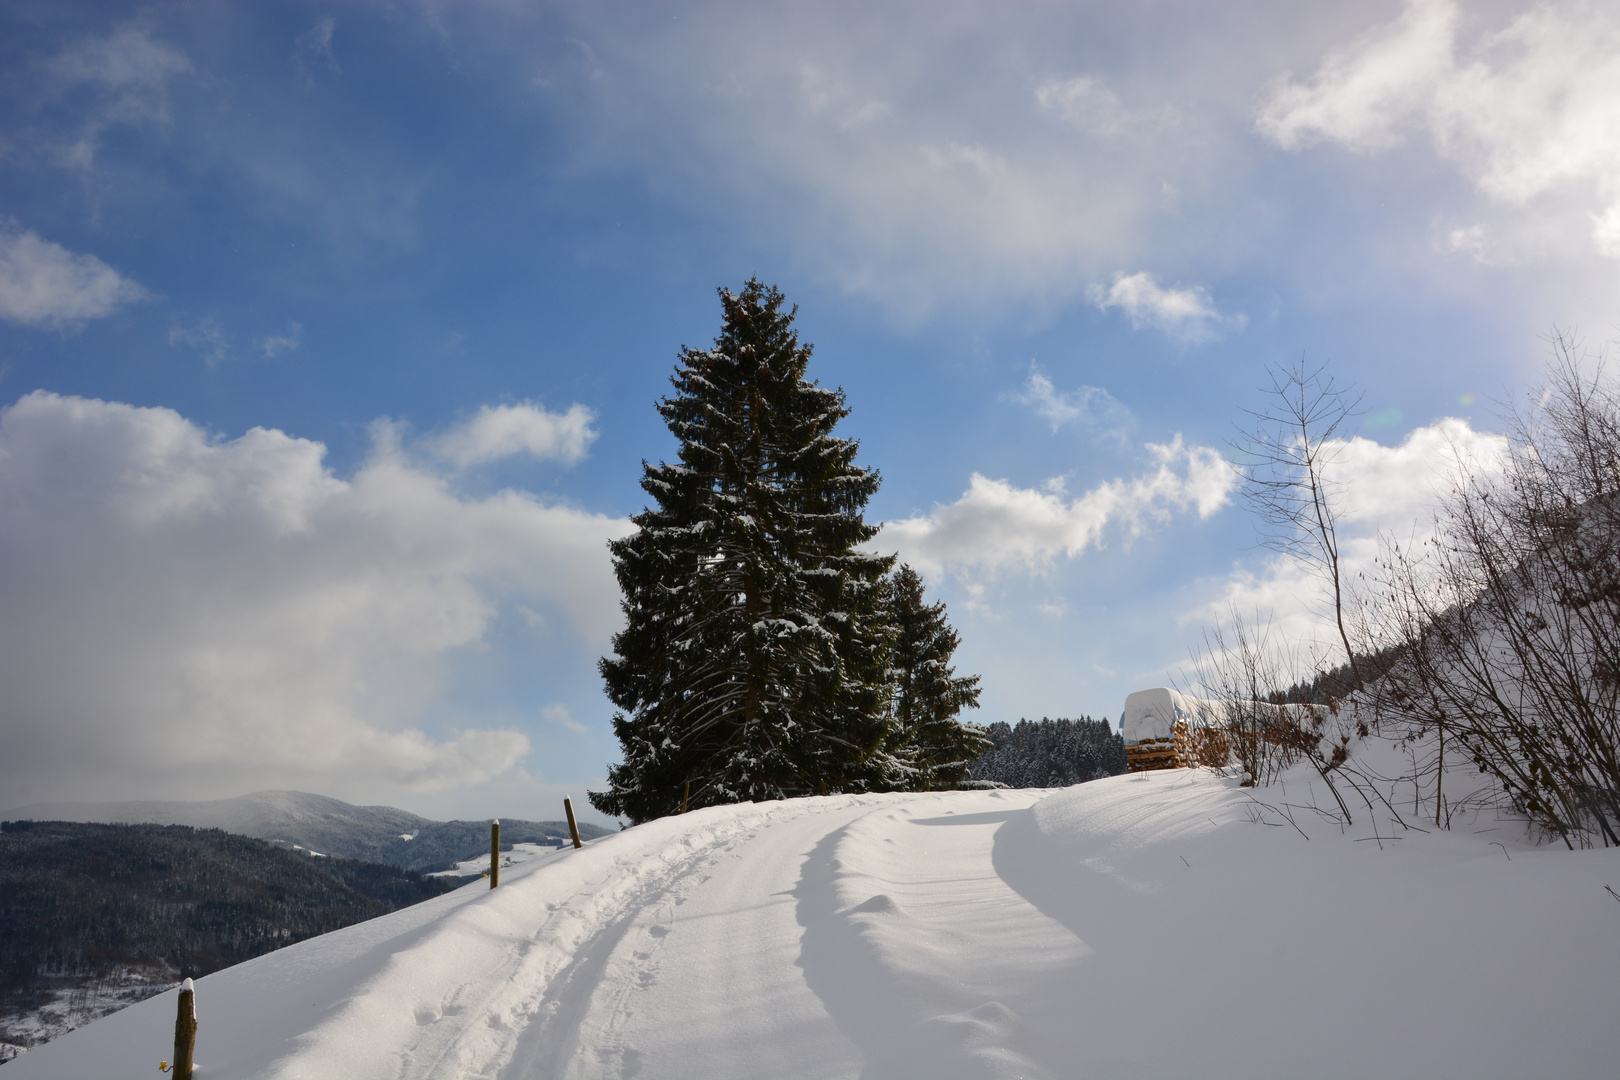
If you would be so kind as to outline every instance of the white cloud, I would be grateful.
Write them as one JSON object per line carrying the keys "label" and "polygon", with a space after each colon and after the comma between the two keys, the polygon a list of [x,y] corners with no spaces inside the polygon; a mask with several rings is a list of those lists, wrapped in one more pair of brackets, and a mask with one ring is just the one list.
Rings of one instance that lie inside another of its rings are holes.
{"label": "white cloud", "polygon": [[1076,423],[1091,430],[1096,436],[1119,440],[1124,438],[1134,419],[1129,409],[1102,388],[1083,385],[1072,391],[1058,392],[1051,380],[1032,362],[1029,376],[1022,392],[1010,396],[1012,400],[1029,407],[1050,424],[1054,434],[1067,424]]}
{"label": "white cloud", "polygon": [[59,329],[77,326],[88,320],[106,316],[121,305],[149,297],[147,291],[93,255],[77,255],[14,222],[0,221],[0,317],[27,326],[49,326]]}
{"label": "white cloud", "polygon": [[448,688],[461,660],[485,650],[499,613],[523,607],[544,613],[569,648],[601,649],[615,621],[617,596],[604,541],[627,530],[625,522],[549,504],[512,490],[481,499],[459,495],[449,479],[409,463],[393,446],[393,428],[380,424],[373,453],[349,480],[325,467],[323,445],[258,427],[235,439],[217,439],[170,410],[59,396],[40,390],[0,413],[0,678],[0,790],[78,797],[106,793],[232,794],[253,786],[382,794],[453,789],[510,771],[530,750],[525,732],[458,712]]}
{"label": "white cloud", "polygon": [[319,68],[334,74],[341,73],[332,44],[335,28],[335,19],[331,16],[323,16],[295,39],[294,62],[306,84],[313,85],[314,69]]}
{"label": "white cloud", "polygon": [[546,722],[557,725],[577,734],[585,734],[588,729],[573,718],[572,713],[565,705],[554,703],[544,706],[541,710],[541,716]]}
{"label": "white cloud", "polygon": [[856,86],[813,63],[805,62],[799,69],[802,99],[811,115],[831,117],[842,130],[850,130],[893,115],[892,106],[885,101],[864,97]]}
{"label": "white cloud", "polygon": [[101,132],[115,124],[140,126],[170,122],[169,80],[194,70],[190,61],[178,48],[154,38],[151,27],[139,19],[121,26],[108,35],[83,39],[63,50],[45,65],[49,92],[57,96],[82,87],[91,87],[97,95],[74,142],[59,154],[64,163],[83,170],[93,166]]}
{"label": "white cloud", "polygon": [[273,358],[284,352],[294,350],[300,347],[301,341],[301,324],[294,322],[289,325],[287,333],[283,335],[270,335],[260,340],[259,345],[266,358]]}
{"label": "white cloud", "polygon": [[1068,16],[1009,19],[990,8],[957,8],[947,17],[904,6],[865,10],[855,20],[817,6],[689,9],[679,19],[631,25],[584,12],[572,36],[591,43],[588,59],[555,47],[535,85],[544,101],[586,132],[576,166],[589,172],[629,169],[647,173],[658,194],[724,217],[730,228],[743,218],[760,243],[787,250],[815,277],[871,301],[908,323],[947,307],[1053,307],[1084,296],[1087,282],[1166,243],[1183,259],[1207,240],[1208,229],[1189,230],[1180,209],[1219,195],[1229,173],[1217,164],[1247,136],[1237,124],[1199,123],[1166,103],[1191,100],[1160,85],[1140,110],[1124,106],[1108,72],[1073,70],[1071,53],[1054,42],[1080,32]]}
{"label": "white cloud", "polygon": [[183,52],[173,46],[153,38],[150,27],[138,21],[123,25],[104,37],[86,38],[63,50],[48,63],[47,68],[54,81],[63,89],[92,83],[124,94],[143,95],[129,100],[129,107],[144,119],[160,116],[163,103],[157,99],[171,77],[192,71],[192,65]]}
{"label": "white cloud", "polygon": [[1453,44],[1459,16],[1454,5],[1443,2],[1412,2],[1398,20],[1365,34],[1349,47],[1330,52],[1309,85],[1282,80],[1274,87],[1256,122],[1260,130],[1286,149],[1294,149],[1325,138],[1340,141],[1363,153],[1389,148],[1399,142],[1399,129],[1421,110],[1424,98],[1433,95],[1440,77],[1454,64]]}
{"label": "white cloud", "polygon": [[1360,435],[1336,442],[1327,449],[1332,460],[1328,478],[1344,492],[1337,511],[1341,521],[1373,531],[1383,528],[1409,531],[1414,522],[1425,523],[1461,467],[1494,473],[1505,460],[1508,444],[1504,436],[1475,430],[1466,419],[1442,418],[1410,432],[1398,446],[1388,447]]}
{"label": "white cloud", "polygon": [[1593,239],[1599,253],[1609,258],[1620,259],[1620,201],[1616,201],[1600,214],[1593,215]]}
{"label": "white cloud", "polygon": [[1447,250],[1467,254],[1482,265],[1492,265],[1494,261],[1492,239],[1490,231],[1484,224],[1476,223],[1452,228],[1446,234],[1445,246]]}
{"label": "white cloud", "polygon": [[1139,535],[1150,522],[1165,522],[1173,509],[1195,508],[1200,518],[1206,518],[1227,503],[1235,473],[1216,451],[1205,447],[1185,447],[1179,435],[1171,444],[1148,444],[1158,464],[1154,472],[1133,478],[1108,481],[1073,499],[1065,499],[1062,481],[1049,482],[1045,490],[1021,488],[974,473],[967,491],[957,502],[937,507],[927,515],[886,523],[875,545],[898,548],[903,558],[926,574],[977,570],[993,573],[1013,567],[1039,571],[1060,556],[1072,559],[1103,543],[1109,529],[1119,529],[1129,536]]}
{"label": "white cloud", "polygon": [[[256,216],[276,219],[305,235],[322,238],[341,259],[363,259],[371,245],[410,249],[418,243],[421,202],[440,166],[417,159],[376,130],[355,131],[330,117],[295,119],[312,103],[283,100],[271,85],[284,73],[231,71],[226,57],[236,48],[194,27],[186,37],[197,42],[195,63],[180,46],[163,38],[171,18],[161,9],[115,26],[111,31],[79,37],[20,77],[28,123],[7,133],[6,158],[67,168],[83,177],[96,214],[117,204],[149,206],[173,195],[170,184],[192,182],[206,174]],[[336,21],[323,15],[288,43],[290,75],[311,84],[338,72]],[[152,161],[186,162],[190,182],[176,176],[159,182]],[[117,132],[124,132],[110,156],[105,149]]]}
{"label": "white cloud", "polygon": [[[1389,447],[1362,436],[1332,442],[1323,448],[1331,462],[1325,474],[1337,495],[1334,505],[1341,548],[1341,575],[1353,591],[1364,589],[1376,575],[1381,532],[1409,550],[1417,550],[1433,532],[1433,516],[1463,469],[1485,476],[1500,470],[1509,446],[1506,437],[1476,430],[1465,419],[1443,418],[1411,431],[1399,445]],[[1241,612],[1270,613],[1284,639],[1305,644],[1318,643],[1319,651],[1343,653],[1331,628],[1325,621],[1326,583],[1296,560],[1279,556],[1270,559],[1258,570],[1237,571],[1224,585],[1221,597],[1188,616],[1207,623],[1224,620],[1233,602]]]}
{"label": "white cloud", "polygon": [[1035,90],[1035,97],[1040,106],[1057,114],[1065,121],[1086,132],[1104,136],[1116,135],[1124,129],[1129,119],[1129,115],[1115,94],[1091,75],[1044,83]]}
{"label": "white cloud", "polygon": [[1207,290],[1201,286],[1185,287],[1161,287],[1151,273],[1144,271],[1129,275],[1117,272],[1109,289],[1093,286],[1089,293],[1091,301],[1102,310],[1119,309],[1128,317],[1135,328],[1151,326],[1171,336],[1190,343],[1207,341],[1218,337],[1227,329],[1241,330],[1247,322],[1245,315],[1224,316],[1217,310]]}
{"label": "white cloud", "polygon": [[494,461],[521,454],[541,460],[555,460],[571,466],[583,460],[598,433],[590,426],[595,417],[594,411],[576,403],[562,413],[551,412],[534,402],[522,402],[516,405],[482,406],[475,415],[432,439],[429,444],[437,455],[462,467]]}
{"label": "white cloud", "polygon": [[1258,128],[1284,148],[1295,149],[1320,141],[1333,141],[1359,153],[1374,153],[1398,145],[1414,132],[1427,134],[1440,156],[1452,162],[1487,196],[1514,207],[1554,193],[1598,208],[1585,216],[1594,246],[1602,253],[1620,259],[1620,13],[1605,5],[1536,5],[1501,30],[1483,35],[1471,48],[1459,45],[1460,10],[1452,0],[1413,0],[1398,19],[1329,54],[1309,81],[1285,80],[1275,86],[1258,116]]}
{"label": "white cloud", "polygon": [[223,329],[216,318],[209,316],[200,319],[189,326],[183,326],[178,323],[172,324],[168,336],[168,342],[171,346],[183,344],[195,349],[204,360],[208,367],[215,367],[229,357],[229,345]]}

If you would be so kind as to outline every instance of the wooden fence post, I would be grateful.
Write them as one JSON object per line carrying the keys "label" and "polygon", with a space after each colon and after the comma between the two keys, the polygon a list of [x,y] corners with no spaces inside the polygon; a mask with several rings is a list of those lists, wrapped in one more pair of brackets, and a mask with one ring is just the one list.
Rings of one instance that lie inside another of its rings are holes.
{"label": "wooden fence post", "polygon": [[175,1029],[173,1075],[176,1080],[191,1080],[193,1071],[193,1058],[197,1026],[193,979],[187,978],[183,982],[178,1001],[177,1017]]}
{"label": "wooden fence post", "polygon": [[491,829],[491,865],[489,875],[491,890],[498,886],[498,875],[500,859],[500,827],[498,819],[493,819]]}
{"label": "wooden fence post", "polygon": [[572,838],[573,846],[577,849],[582,846],[571,801],[568,797],[564,797],[565,811]]}
{"label": "wooden fence post", "polygon": [[686,780],[683,790],[683,798],[680,811],[683,815],[688,809],[688,805],[690,789],[690,781]]}

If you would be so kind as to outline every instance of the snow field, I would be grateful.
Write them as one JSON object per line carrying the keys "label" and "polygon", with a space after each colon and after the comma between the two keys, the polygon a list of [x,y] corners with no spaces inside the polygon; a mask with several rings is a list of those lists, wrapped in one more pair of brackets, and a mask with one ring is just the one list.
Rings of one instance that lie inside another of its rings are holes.
{"label": "snow field", "polygon": [[[1056,792],[1003,791],[816,798],[708,809],[651,823],[508,870],[494,892],[482,881],[412,908],[276,952],[198,981],[200,1080],[234,1077],[555,1077],[1470,1076],[1612,1076],[1620,1054],[1620,905],[1603,887],[1620,887],[1620,851],[1568,851],[1529,844],[1517,823],[1482,820],[1424,833],[1365,813],[1347,830],[1309,811],[1329,799],[1312,773],[1293,771],[1282,784],[1252,792],[1206,772],[1172,771],[1115,777]],[[139,1075],[169,1055],[175,1001],[171,992],[101,1020],[5,1065],[5,1079]]]}
{"label": "snow field", "polygon": [[1457,821],[1452,832],[1403,830],[1356,804],[1357,826],[1348,830],[1298,807],[1333,805],[1314,773],[1302,766],[1277,785],[1252,792],[1204,772],[1177,770],[1129,775],[1071,788],[1037,804],[997,835],[996,868],[1002,879],[1097,950],[1059,988],[1069,1019],[1050,1028],[1055,1061],[1087,1062],[1086,1071],[1107,1076],[1517,1077],[1614,1075],[1620,1042],[1612,1017],[1620,995],[1620,906],[1602,888],[1620,877],[1620,850],[1575,851],[1531,845],[1518,822]]}
{"label": "snow field", "polygon": [[[504,878],[510,870],[552,855],[558,850],[555,846],[530,843],[513,844],[511,849],[502,852],[500,866]],[[452,869],[427,874],[428,877],[465,877],[473,875],[487,875],[490,865],[490,855],[484,854],[475,858],[458,862]]]}

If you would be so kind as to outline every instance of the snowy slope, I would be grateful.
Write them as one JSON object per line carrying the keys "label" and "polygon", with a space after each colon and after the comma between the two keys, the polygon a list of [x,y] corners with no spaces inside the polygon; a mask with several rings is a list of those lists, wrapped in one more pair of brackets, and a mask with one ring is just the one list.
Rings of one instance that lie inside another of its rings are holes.
{"label": "snowy slope", "polygon": [[[338,857],[375,861],[417,870],[432,869],[473,856],[487,845],[488,822],[436,821],[388,806],[357,806],[326,796],[294,791],[261,791],[230,799],[203,801],[139,801],[115,803],[35,803],[0,815],[9,818],[87,822],[176,824],[200,828],[213,828]],[[568,835],[563,821],[537,822],[503,818],[503,842],[535,842]],[[585,840],[603,834],[608,830],[592,822],[578,823]]]}
{"label": "snowy slope", "polygon": [[285,840],[344,857],[375,857],[375,851],[404,835],[414,834],[436,822],[396,808],[383,806],[356,806],[327,796],[295,791],[261,791],[229,799],[201,801],[138,801],[103,803],[37,803],[7,811],[5,818],[86,822],[174,824],[217,829],[267,840]]}
{"label": "snowy slope", "polygon": [[[1481,821],[1482,834],[1399,832],[1387,821],[1347,832],[1277,801],[1311,802],[1305,780],[1252,794],[1208,773],[1166,772],[1112,778],[1057,792],[1004,791],[824,798],[710,809],[655,822],[504,870],[498,891],[477,882],[442,898],[199,979],[198,1077],[1056,1076],[1611,1076],[1620,1057],[1620,901],[1620,852],[1534,848],[1511,826]],[[172,992],[104,1019],[5,1065],[2,1078],[140,1075],[170,1055]]]}

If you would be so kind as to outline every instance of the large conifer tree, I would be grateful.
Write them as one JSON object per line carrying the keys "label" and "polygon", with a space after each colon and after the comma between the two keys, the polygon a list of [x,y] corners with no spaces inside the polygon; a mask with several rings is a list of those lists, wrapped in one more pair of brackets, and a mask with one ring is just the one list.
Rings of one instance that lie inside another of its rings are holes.
{"label": "large conifer tree", "polygon": [[880,483],[879,473],[855,465],[858,443],[831,434],[847,411],[842,394],[804,379],[812,347],[800,343],[780,292],[751,279],[738,294],[720,290],[725,323],[711,350],[683,348],[672,381],[674,392],[657,407],[679,444],[677,464],[644,465],[643,488],[655,503],[633,519],[638,531],[610,544],[627,624],[600,665],[610,700],[623,712],[613,719],[625,760],[609,771],[609,790],[589,795],[597,809],[639,822],[689,807],[871,787],[888,770],[881,763],[888,733],[889,639],[883,604],[883,577],[895,559],[856,551],[878,531],[863,520],[863,508]]}
{"label": "large conifer tree", "polygon": [[893,686],[892,720],[886,765],[895,772],[890,786],[914,790],[954,789],[975,759],[992,747],[983,727],[957,719],[963,708],[977,708],[979,676],[957,677],[950,662],[960,639],[947,620],[944,602],[925,604],[922,578],[908,565],[902,564],[885,583],[885,604],[894,634],[891,656]]}

